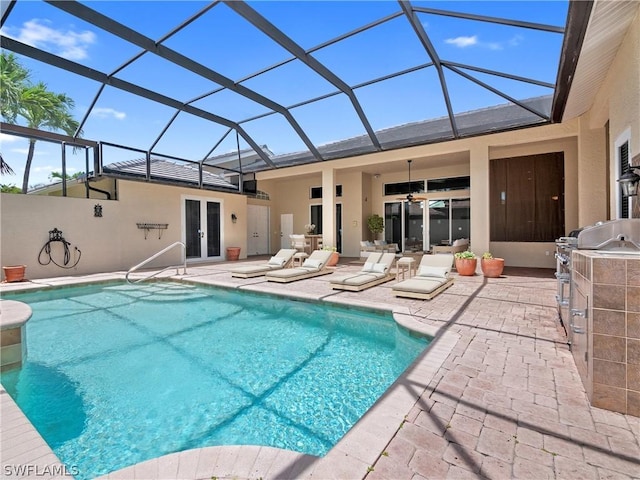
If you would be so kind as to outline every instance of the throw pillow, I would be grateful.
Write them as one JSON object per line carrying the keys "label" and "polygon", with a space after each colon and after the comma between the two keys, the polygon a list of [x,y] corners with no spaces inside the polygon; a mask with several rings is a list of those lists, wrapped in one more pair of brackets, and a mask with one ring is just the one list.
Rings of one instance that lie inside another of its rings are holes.
{"label": "throw pillow", "polygon": [[311,260],[310,258],[305,260],[302,266],[310,268],[319,269],[321,265],[321,261],[312,259]]}
{"label": "throw pillow", "polygon": [[387,269],[387,264],[381,263],[377,263],[373,265],[372,273],[385,273]]}
{"label": "throw pillow", "polygon": [[362,269],[362,272],[369,272],[373,271],[373,268],[375,264],[372,262],[365,262],[365,263]]}
{"label": "throw pillow", "polygon": [[270,265],[283,266],[286,261],[286,258],[278,257],[274,256],[269,259],[268,264]]}
{"label": "throw pillow", "polygon": [[417,275],[423,277],[447,278],[448,268],[446,267],[422,266],[420,266]]}

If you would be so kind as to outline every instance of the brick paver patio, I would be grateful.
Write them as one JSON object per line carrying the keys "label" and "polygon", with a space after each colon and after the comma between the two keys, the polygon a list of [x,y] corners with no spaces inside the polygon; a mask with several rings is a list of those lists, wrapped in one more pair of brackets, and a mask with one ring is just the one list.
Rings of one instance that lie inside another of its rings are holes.
{"label": "brick paver patio", "polygon": [[[368,447],[368,440],[352,442],[347,453],[337,452],[328,461],[263,447],[217,447],[177,453],[111,474],[107,478],[354,478],[402,480],[439,479],[627,479],[640,478],[640,418],[590,407],[556,311],[555,300],[556,285],[552,270],[506,268],[503,278],[486,279],[482,276],[456,277],[455,285],[431,301],[400,299],[393,296],[391,288],[394,281],[360,292],[333,291],[330,286],[330,275],[288,284],[272,284],[262,278],[248,279],[231,278],[227,263],[189,268],[187,279],[217,285],[392,309],[414,322],[440,331],[429,350],[438,349],[439,340],[446,346],[442,360],[422,385],[410,375],[402,386],[411,396],[413,405],[388,435],[389,441],[381,448]],[[361,268],[343,261],[340,273]]]}

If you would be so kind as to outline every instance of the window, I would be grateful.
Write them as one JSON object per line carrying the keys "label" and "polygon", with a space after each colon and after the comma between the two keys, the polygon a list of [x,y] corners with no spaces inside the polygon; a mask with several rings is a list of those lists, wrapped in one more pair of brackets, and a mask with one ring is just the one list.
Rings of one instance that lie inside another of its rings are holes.
{"label": "window", "polygon": [[490,165],[490,231],[491,241],[531,242],[551,242],[564,234],[564,156],[562,152],[546,154],[491,160]]}
{"label": "window", "polygon": [[313,199],[321,199],[322,197],[322,187],[311,187],[310,192],[310,198]]}
{"label": "window", "polygon": [[[621,176],[630,171],[629,154],[629,143],[630,142],[626,141],[619,146],[618,147],[617,152],[619,164],[620,176]],[[619,218],[629,218],[630,206],[630,198],[625,197],[621,195]]]}
{"label": "window", "polygon": [[[320,187],[311,187],[310,192],[310,198],[313,199],[319,199],[323,198],[323,187],[319,186]],[[336,185],[336,191],[335,196],[337,197],[341,197],[342,195],[342,185]]]}
{"label": "window", "polygon": [[322,204],[318,205],[311,205],[310,215],[311,217],[311,223],[316,226],[315,230],[315,234],[323,234],[322,215]]}
{"label": "window", "polygon": [[404,195],[410,193],[423,193],[425,188],[425,182],[421,180],[419,181],[412,181],[409,185],[409,182],[391,183],[384,185],[384,195]]}
{"label": "window", "polygon": [[470,179],[469,175],[464,177],[459,177],[436,179],[432,179],[427,181],[427,192],[437,192],[457,190],[470,190]]}

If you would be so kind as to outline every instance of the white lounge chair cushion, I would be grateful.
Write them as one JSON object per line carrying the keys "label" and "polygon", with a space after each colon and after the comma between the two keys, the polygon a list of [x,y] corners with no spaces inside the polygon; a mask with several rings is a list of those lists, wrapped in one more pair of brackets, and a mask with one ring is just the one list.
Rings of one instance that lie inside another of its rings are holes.
{"label": "white lounge chair cushion", "polygon": [[418,271],[417,276],[424,277],[447,278],[448,268],[444,267],[428,266],[420,266]]}
{"label": "white lounge chair cushion", "polygon": [[374,262],[365,262],[365,263],[361,271],[364,272],[369,272],[373,271],[373,268],[375,264]]}
{"label": "white lounge chair cushion", "polygon": [[377,263],[373,265],[373,267],[371,271],[374,273],[385,273],[388,267],[388,265],[383,263]]}
{"label": "white lounge chair cushion", "polygon": [[319,269],[322,264],[322,261],[309,258],[304,261],[302,267]]}
{"label": "white lounge chair cushion", "polygon": [[286,263],[287,259],[282,257],[272,256],[268,262],[269,265],[282,266]]}

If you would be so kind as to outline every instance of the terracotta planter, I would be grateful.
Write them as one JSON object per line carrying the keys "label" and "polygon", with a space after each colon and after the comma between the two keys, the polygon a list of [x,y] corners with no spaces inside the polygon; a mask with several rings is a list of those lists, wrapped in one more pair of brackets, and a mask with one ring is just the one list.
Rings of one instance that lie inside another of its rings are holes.
{"label": "terracotta planter", "polygon": [[500,258],[494,258],[490,259],[481,259],[481,268],[484,276],[490,278],[497,278],[501,276],[504,268],[504,259]]}
{"label": "terracotta planter", "polygon": [[226,248],[226,259],[229,261],[236,261],[238,260],[240,255],[241,247],[230,247]]}
{"label": "terracotta planter", "polygon": [[475,273],[477,265],[477,258],[471,259],[460,259],[456,258],[455,261],[456,270],[459,275],[466,276],[473,276]]}
{"label": "terracotta planter", "polygon": [[17,265],[15,266],[4,266],[3,269],[6,282],[19,282],[24,280],[24,278],[26,267],[25,265]]}
{"label": "terracotta planter", "polygon": [[336,266],[339,260],[340,256],[338,252],[333,252],[331,256],[327,262],[326,266],[331,267]]}

